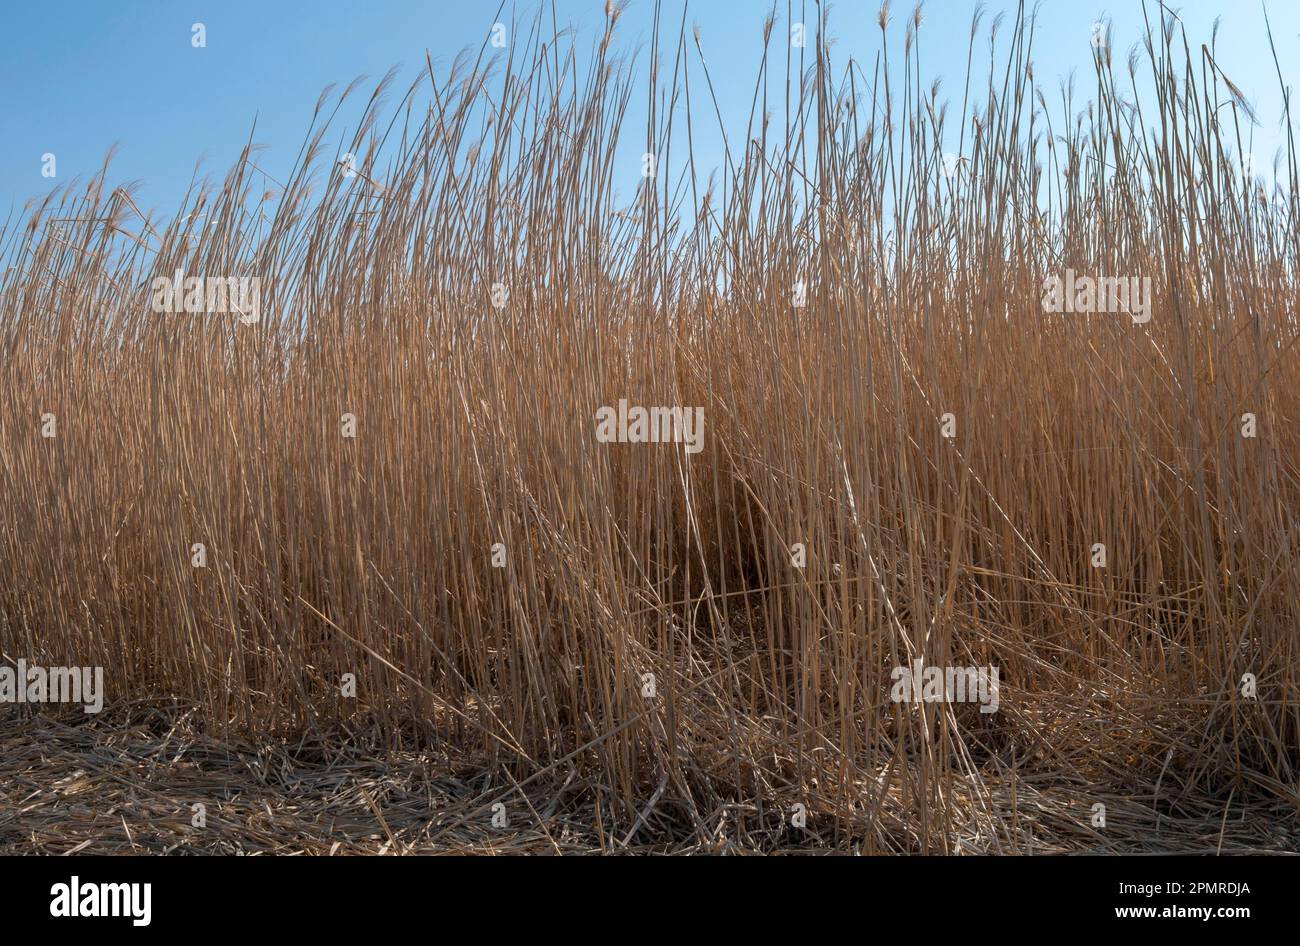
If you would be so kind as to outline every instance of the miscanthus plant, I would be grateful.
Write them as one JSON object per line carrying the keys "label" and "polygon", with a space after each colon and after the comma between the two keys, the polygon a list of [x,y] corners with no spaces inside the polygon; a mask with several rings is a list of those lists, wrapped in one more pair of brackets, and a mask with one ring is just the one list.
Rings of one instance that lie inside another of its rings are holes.
{"label": "miscanthus plant", "polygon": [[[107,704],[162,695],[191,701],[213,733],[294,734],[368,721],[394,740],[437,740],[479,753],[494,777],[471,816],[487,819],[517,784],[585,797],[604,844],[734,837],[768,848],[822,843],[866,852],[1221,847],[1235,805],[1293,818],[1300,779],[1300,542],[1297,168],[1288,95],[1284,147],[1267,185],[1241,168],[1254,115],[1213,54],[1159,4],[1146,3],[1147,33],[1126,62],[1098,43],[1087,96],[1039,84],[1029,16],[971,22],[966,81],[950,107],[919,78],[927,24],[918,8],[899,44],[883,8],[873,61],[835,62],[818,6],[762,23],[750,113],[723,114],[701,36],[664,13],[640,58],[622,55],[614,6],[595,42],[547,33],[548,15],[511,23],[504,47],[489,39],[445,70],[430,63],[391,110],[391,75],[371,94],[359,127],[328,149],[333,117],[357,87],[322,96],[292,175],[268,191],[251,142],[218,187],[196,187],[172,215],[155,219],[103,174],[37,202],[0,231],[0,652],[6,660],[104,667]],[[996,713],[941,692],[891,700],[891,673],[914,666],[996,680]],[[623,401],[664,422],[663,435],[596,432]],[[696,168],[704,128],[724,141],[716,177]],[[645,102],[646,127],[623,127],[633,99]],[[700,420],[698,444],[669,425]]]}

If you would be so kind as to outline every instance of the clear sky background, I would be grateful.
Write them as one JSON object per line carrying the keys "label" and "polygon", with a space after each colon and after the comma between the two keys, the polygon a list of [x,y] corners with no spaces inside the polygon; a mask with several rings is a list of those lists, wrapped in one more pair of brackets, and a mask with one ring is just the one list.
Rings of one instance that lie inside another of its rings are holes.
{"label": "clear sky background", "polygon": [[[443,71],[467,45],[477,49],[492,28],[498,0],[6,0],[0,52],[0,217],[58,186],[96,173],[111,146],[118,145],[109,183],[141,182],[140,205],[170,216],[201,157],[203,173],[219,181],[244,145],[256,117],[256,141],[268,147],[257,163],[278,178],[292,166],[322,88],[367,74],[373,84],[393,66],[400,66],[394,101],[424,67],[426,48]],[[1259,120],[1254,151],[1267,181],[1279,143],[1282,101],[1259,0],[1185,0],[1169,3],[1185,20],[1193,43],[1208,42],[1214,19],[1221,14],[1219,63],[1257,108]],[[1034,58],[1036,74],[1052,105],[1058,79],[1077,69],[1079,104],[1089,98],[1092,23],[1110,18],[1117,73],[1142,31],[1139,0],[1112,0],[1108,6],[1081,0],[1042,0]],[[770,4],[756,0],[695,0],[687,7],[687,24],[698,23],[724,116],[739,128],[746,120],[761,47],[761,26]],[[922,72],[927,79],[943,76],[944,94],[954,100],[949,122],[959,113],[970,21],[976,0],[928,0],[921,36]],[[834,60],[841,69],[851,54],[870,72],[879,44],[876,0],[840,0],[829,9]],[[1300,0],[1267,0],[1286,82],[1300,75]],[[598,41],[604,20],[604,0],[554,0],[558,22],[579,29],[581,51]],[[619,25],[619,44],[628,52],[650,41],[653,0],[631,0]],[[903,27],[914,5],[894,2],[893,52],[901,53]],[[670,41],[675,39],[684,0],[663,0]],[[785,0],[779,0],[773,44],[783,44],[789,34]],[[988,0],[984,30],[1000,9],[1014,15],[1015,0]],[[57,155],[57,179],[41,177],[42,154]],[[191,46],[191,25],[205,23],[207,48]],[[641,150],[636,113],[631,113],[626,140]],[[630,161],[626,195],[634,191],[640,167]],[[532,0],[513,4],[522,20],[535,10]],[[648,58],[643,47],[637,63],[644,83]],[[344,131],[340,125],[328,140],[335,145]],[[708,164],[722,163],[719,150]]]}

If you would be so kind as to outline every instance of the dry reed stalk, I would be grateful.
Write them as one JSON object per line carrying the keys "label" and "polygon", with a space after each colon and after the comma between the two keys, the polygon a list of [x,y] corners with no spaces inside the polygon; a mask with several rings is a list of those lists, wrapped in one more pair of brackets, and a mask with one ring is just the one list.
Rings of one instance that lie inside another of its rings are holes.
{"label": "dry reed stalk", "polygon": [[[105,667],[111,698],[181,697],[212,737],[323,735],[366,724],[394,749],[414,741],[474,754],[492,777],[426,840],[445,843],[505,800],[521,819],[548,808],[528,793],[575,779],[589,794],[595,848],[657,839],[708,847],[722,834],[771,850],[798,843],[789,810],[805,804],[815,843],[872,852],[1206,846],[1233,805],[1285,816],[1292,844],[1299,781],[1300,391],[1296,150],[1288,134],[1281,189],[1270,196],[1241,180],[1241,93],[1162,11],[1152,10],[1144,61],[1156,94],[1129,105],[1105,49],[1096,56],[1097,100],[1082,114],[1066,88],[1056,118],[1030,69],[1033,35],[1023,10],[989,48],[986,82],[975,21],[954,174],[944,175],[945,109],[919,79],[920,16],[900,54],[887,40],[874,66],[833,67],[821,22],[784,59],[768,33],[748,127],[722,127],[728,150],[719,186],[697,179],[692,125],[722,120],[700,38],[656,17],[645,144],[660,166],[631,207],[614,206],[620,135],[637,76],[613,51],[615,11],[589,63],[536,18],[502,64],[480,49],[441,78],[431,63],[384,127],[380,83],[350,144],[358,173],[324,151],[334,115],[323,95],[299,160],[270,215],[251,141],[218,190],[195,189],[167,224],[141,219],[128,191],[107,189],[107,167],[84,189],[66,188],[2,231],[0,397],[0,658]],[[148,280],[176,272],[260,277],[260,321],[151,312]],[[618,402],[704,407],[705,449],[597,442],[593,412]],[[1043,278],[1067,270],[1151,278],[1151,317],[1043,313]],[[1002,706],[892,703],[890,670],[913,662],[999,666]],[[1098,800],[1115,812],[1109,832],[1088,826]],[[1258,698],[1239,693],[1243,673],[1258,678]],[[1244,412],[1258,418],[1257,437],[1239,435]],[[356,416],[356,438],[340,436],[342,414]],[[358,678],[355,700],[339,694],[346,673]],[[1091,565],[1094,543],[1106,544],[1107,568]]]}

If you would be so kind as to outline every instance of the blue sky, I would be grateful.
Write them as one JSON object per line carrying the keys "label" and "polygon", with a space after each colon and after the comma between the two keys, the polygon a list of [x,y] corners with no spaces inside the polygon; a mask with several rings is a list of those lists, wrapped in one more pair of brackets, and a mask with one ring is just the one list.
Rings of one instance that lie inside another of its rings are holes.
{"label": "blue sky", "polygon": [[[183,193],[198,160],[205,158],[201,171],[219,181],[258,121],[255,140],[267,146],[257,163],[275,177],[288,170],[301,144],[319,93],[329,82],[343,86],[361,74],[376,81],[393,66],[402,66],[395,89],[398,96],[424,67],[426,49],[444,69],[463,47],[480,45],[492,27],[497,0],[255,0],[45,0],[8,6],[0,46],[0,213],[99,169],[110,146],[118,145],[110,182],[140,181],[140,205],[168,214]],[[1209,41],[1212,22],[1222,13],[1218,62],[1258,109],[1255,153],[1268,178],[1278,142],[1281,98],[1258,1],[1186,0],[1170,4],[1184,18],[1194,42]],[[1113,43],[1118,64],[1141,34],[1139,0],[1096,5],[1084,0],[1043,0],[1034,57],[1039,82],[1054,92],[1057,78],[1077,68],[1079,102],[1088,99],[1091,24],[1103,15],[1114,21]],[[697,0],[688,6],[687,24],[698,23],[724,115],[742,125],[748,113],[767,3],[754,0]],[[969,24],[975,0],[929,0],[922,32],[923,75],[944,78],[944,91],[959,112]],[[879,43],[875,0],[838,0],[829,13],[835,58],[841,68],[849,55],[860,57],[869,73]],[[554,0],[557,20],[580,30],[580,49],[589,49],[603,28],[604,0]],[[1300,60],[1300,2],[1271,0],[1268,8],[1284,68]],[[650,39],[652,0],[631,0],[619,26],[620,43],[630,50]],[[903,27],[913,4],[895,1],[893,31],[899,53]],[[682,12],[682,0],[664,0],[665,20],[674,36]],[[789,34],[785,0],[780,0],[774,44]],[[1000,10],[1015,11],[1014,0],[988,0],[985,25]],[[42,154],[56,154],[57,178],[41,177]],[[206,48],[190,45],[194,22],[206,26]],[[513,6],[523,20],[536,8],[530,1]],[[636,185],[637,167],[629,165],[628,194]],[[633,112],[628,140],[640,142]]]}

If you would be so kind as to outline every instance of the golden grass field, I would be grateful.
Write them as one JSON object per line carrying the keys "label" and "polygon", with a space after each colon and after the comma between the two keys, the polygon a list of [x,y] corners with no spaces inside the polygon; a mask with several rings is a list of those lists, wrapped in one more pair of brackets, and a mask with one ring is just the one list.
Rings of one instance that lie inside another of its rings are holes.
{"label": "golden grass field", "polygon": [[[1300,850],[1300,319],[1300,168],[1289,136],[1272,193],[1240,173],[1249,108],[1202,38],[1150,2],[1147,45],[1125,63],[1101,48],[1081,93],[1042,87],[1032,71],[1032,34],[1021,17],[972,23],[967,85],[947,94],[920,83],[917,48],[931,24],[914,14],[902,46],[882,35],[880,57],[849,71],[813,31],[803,50],[764,30],[751,116],[720,115],[702,38],[664,17],[655,48],[631,64],[609,7],[605,37],[552,37],[544,17],[522,22],[508,56],[479,49],[400,88],[326,90],[291,178],[266,193],[252,143],[217,186],[196,186],[170,217],[154,220],[104,174],[57,191],[0,230],[0,487],[0,659],[105,668],[106,708],[100,716],[0,707],[0,847],[12,851],[829,851],[941,853]],[[1150,316],[1044,312],[1044,279],[1067,270],[1151,279]],[[703,408],[703,445],[599,442],[595,411],[618,401]],[[890,671],[914,662],[999,668],[998,712],[969,702],[895,703]],[[153,311],[150,282],[176,273],[260,278],[258,316]],[[697,171],[693,143],[705,125],[727,132],[725,168],[714,178]],[[658,160],[631,204],[616,205],[613,185],[632,176],[620,140]],[[336,151],[325,145],[342,100],[370,94],[364,121]],[[632,96],[649,96],[647,127],[623,127]],[[192,827],[191,804],[208,800],[209,826]],[[957,137],[962,160],[946,166],[940,142]]]}

